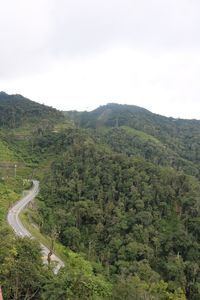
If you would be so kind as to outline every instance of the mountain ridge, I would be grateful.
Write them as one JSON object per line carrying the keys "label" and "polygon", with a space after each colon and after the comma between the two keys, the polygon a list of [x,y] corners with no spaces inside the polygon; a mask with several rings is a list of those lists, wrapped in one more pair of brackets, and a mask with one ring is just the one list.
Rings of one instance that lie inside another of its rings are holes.
{"label": "mountain ridge", "polygon": [[62,119],[63,116],[61,112],[51,107],[47,106],[43,104],[40,104],[27,98],[26,98],[19,94],[9,95],[4,92],[0,92],[0,127],[9,128],[15,128],[20,126],[27,121],[30,122],[37,122],[40,120],[45,118],[54,121],[57,119]]}

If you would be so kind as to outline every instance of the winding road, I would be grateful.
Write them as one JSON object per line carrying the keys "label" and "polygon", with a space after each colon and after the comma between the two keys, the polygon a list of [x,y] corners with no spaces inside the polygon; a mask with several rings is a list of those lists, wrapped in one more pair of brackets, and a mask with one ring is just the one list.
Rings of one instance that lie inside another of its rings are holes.
{"label": "winding road", "polygon": [[[30,202],[36,197],[39,192],[39,181],[35,180],[33,180],[33,187],[29,190],[28,194],[19,200],[9,211],[7,216],[7,220],[9,224],[13,229],[16,235],[23,237],[27,236],[33,239],[35,239],[33,235],[26,229],[20,220],[19,215],[22,211],[28,204]],[[64,262],[53,253],[51,256],[51,261],[55,262],[57,264],[56,265],[54,269],[54,273],[57,274],[60,268],[64,266]],[[40,243],[42,251],[44,264],[47,264],[47,257],[50,251],[46,246],[41,243]]]}

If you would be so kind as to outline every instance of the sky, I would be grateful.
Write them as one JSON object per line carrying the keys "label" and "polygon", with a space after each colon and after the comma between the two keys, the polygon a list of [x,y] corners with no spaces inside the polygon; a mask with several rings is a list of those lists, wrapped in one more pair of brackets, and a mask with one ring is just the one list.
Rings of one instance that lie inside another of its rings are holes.
{"label": "sky", "polygon": [[61,110],[91,110],[101,105],[112,102],[137,105],[166,116],[200,119],[200,0],[66,0],[0,0],[0,91],[4,91],[10,94],[20,94],[37,102],[52,106]]}

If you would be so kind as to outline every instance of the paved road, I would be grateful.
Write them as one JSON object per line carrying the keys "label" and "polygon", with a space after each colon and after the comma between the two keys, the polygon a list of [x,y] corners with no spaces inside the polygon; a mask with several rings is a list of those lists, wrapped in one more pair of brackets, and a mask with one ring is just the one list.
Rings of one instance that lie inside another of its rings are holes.
{"label": "paved road", "polygon": [[[15,232],[16,235],[23,237],[27,236],[33,239],[35,239],[34,238],[30,232],[24,227],[20,220],[19,215],[20,213],[27,205],[30,202],[35,198],[39,191],[39,182],[35,180],[33,180],[33,185],[32,189],[28,192],[28,194],[18,201],[9,211],[7,216],[7,220],[8,222]],[[64,266],[64,264],[54,253],[51,257],[51,260],[56,263],[56,265],[54,269],[54,273],[57,274],[60,268]],[[50,251],[47,247],[40,243],[42,250],[44,263],[47,263],[47,256]]]}

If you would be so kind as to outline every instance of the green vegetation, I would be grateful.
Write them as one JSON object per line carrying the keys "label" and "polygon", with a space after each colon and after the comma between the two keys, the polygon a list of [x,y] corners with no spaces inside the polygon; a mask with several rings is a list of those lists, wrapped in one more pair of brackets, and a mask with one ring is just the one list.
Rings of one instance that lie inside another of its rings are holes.
{"label": "green vegetation", "polygon": [[4,223],[6,218],[6,213],[9,207],[18,199],[20,194],[19,191],[22,186],[22,182],[16,181],[12,179],[5,183],[5,181],[4,180],[0,180],[0,223],[1,225],[3,221]]}
{"label": "green vegetation", "polygon": [[[27,100],[20,102],[22,97],[17,97],[19,98],[16,102],[15,120],[24,113],[27,113],[27,107],[30,108],[29,115],[23,123],[11,123],[9,117],[7,121],[7,114],[4,115],[4,121],[0,133],[0,170],[1,174],[0,185],[0,221],[1,225],[0,232],[0,284],[2,287],[4,299],[53,299],[104,299],[111,294],[111,284],[100,274],[94,273],[91,264],[79,255],[74,253],[58,243],[55,243],[55,250],[64,258],[66,267],[56,276],[52,271],[52,267],[43,265],[38,243],[29,239],[25,239],[15,238],[13,234],[8,228],[3,225],[6,221],[6,213],[8,209],[15,201],[21,197],[22,190],[28,188],[26,179],[35,176],[41,178],[48,169],[55,155],[52,151],[45,153],[45,149],[40,153],[34,149],[42,136],[47,135],[52,136],[61,131],[72,126],[70,121],[62,121],[62,115],[56,111],[52,109],[54,115],[47,113],[48,109],[44,106],[37,105],[41,111],[38,116],[38,111],[33,111],[33,105]],[[43,236],[34,228],[30,224],[26,224],[38,239],[48,245],[52,240]],[[9,110],[16,98],[11,97],[8,102],[4,101],[0,98],[0,106],[3,103],[4,108]],[[9,98],[10,96],[3,94],[3,96]],[[50,118],[48,122],[43,118]]]}
{"label": "green vegetation", "polygon": [[0,140],[0,162],[5,161],[11,162],[16,161],[16,158],[12,152],[4,142]]}
{"label": "green vegetation", "polygon": [[[0,283],[3,288],[5,299],[83,299],[172,300],[200,300],[200,181],[200,149],[199,145],[200,129],[200,121],[168,118],[156,115],[144,109],[134,106],[111,104],[99,108],[91,112],[68,112],[64,114],[26,99],[19,95],[11,96],[0,93],[0,158],[1,181],[0,186],[0,221],[4,224],[6,212],[11,202],[15,201],[21,192],[24,178],[39,177],[41,184],[41,191],[35,204],[22,213],[22,220],[39,241],[49,246],[54,239],[55,251],[65,262],[65,267],[55,276],[52,271],[52,266],[43,266],[37,243],[26,239],[15,238],[4,225],[0,230],[1,241],[0,246]],[[18,166],[15,174],[14,164]],[[30,268],[24,267],[30,263]]]}
{"label": "green vegetation", "polygon": [[145,109],[136,106],[113,104],[109,104],[105,106],[102,106],[91,112],[76,113],[74,112],[68,112],[68,117],[74,121],[77,126],[87,128],[94,128],[96,129],[104,127],[111,128],[122,128],[125,126],[141,132],[140,135],[145,133],[155,138],[161,142],[167,150],[176,154],[176,156],[171,165],[178,168],[182,167],[179,162],[180,159],[190,163],[190,166],[188,166],[187,171],[195,175],[199,174],[200,149],[199,145],[200,131],[200,121],[196,120],[186,120],[169,118],[154,114]]}
{"label": "green vegetation", "polygon": [[25,124],[28,127],[37,122],[42,120],[43,126],[48,126],[53,121],[62,120],[62,114],[53,108],[42,105],[25,98],[20,95],[8,95],[2,91],[0,94],[0,128],[17,128]]}
{"label": "green vegetation", "polygon": [[105,299],[111,292],[111,287],[102,277],[93,274],[91,266],[77,255],[69,258],[65,268],[56,276],[55,276],[50,268],[42,263],[41,255],[39,255],[40,251],[39,243],[36,242],[27,238],[14,238],[7,228],[0,228],[0,235],[1,241],[4,240],[4,243],[0,243],[0,280],[4,295],[4,299],[53,299]]}
{"label": "green vegetation", "polygon": [[85,253],[87,259],[95,263],[99,263],[103,268],[103,273],[116,283],[123,278],[128,278],[137,274],[140,279],[147,283],[158,284],[162,279],[168,283],[168,292],[175,292],[180,288],[184,291],[192,290],[193,293],[198,293],[198,273],[192,274],[187,272],[199,259],[198,252],[199,246],[195,232],[199,203],[200,186],[198,180],[191,176],[186,175],[171,168],[158,167],[142,159],[115,153],[92,142],[91,137],[84,138],[80,133],[80,142],[69,144],[66,153],[62,154],[61,158],[52,164],[51,171],[45,179],[38,204],[38,222],[41,230],[49,234],[57,229],[60,241],[65,245],[78,252]]}

